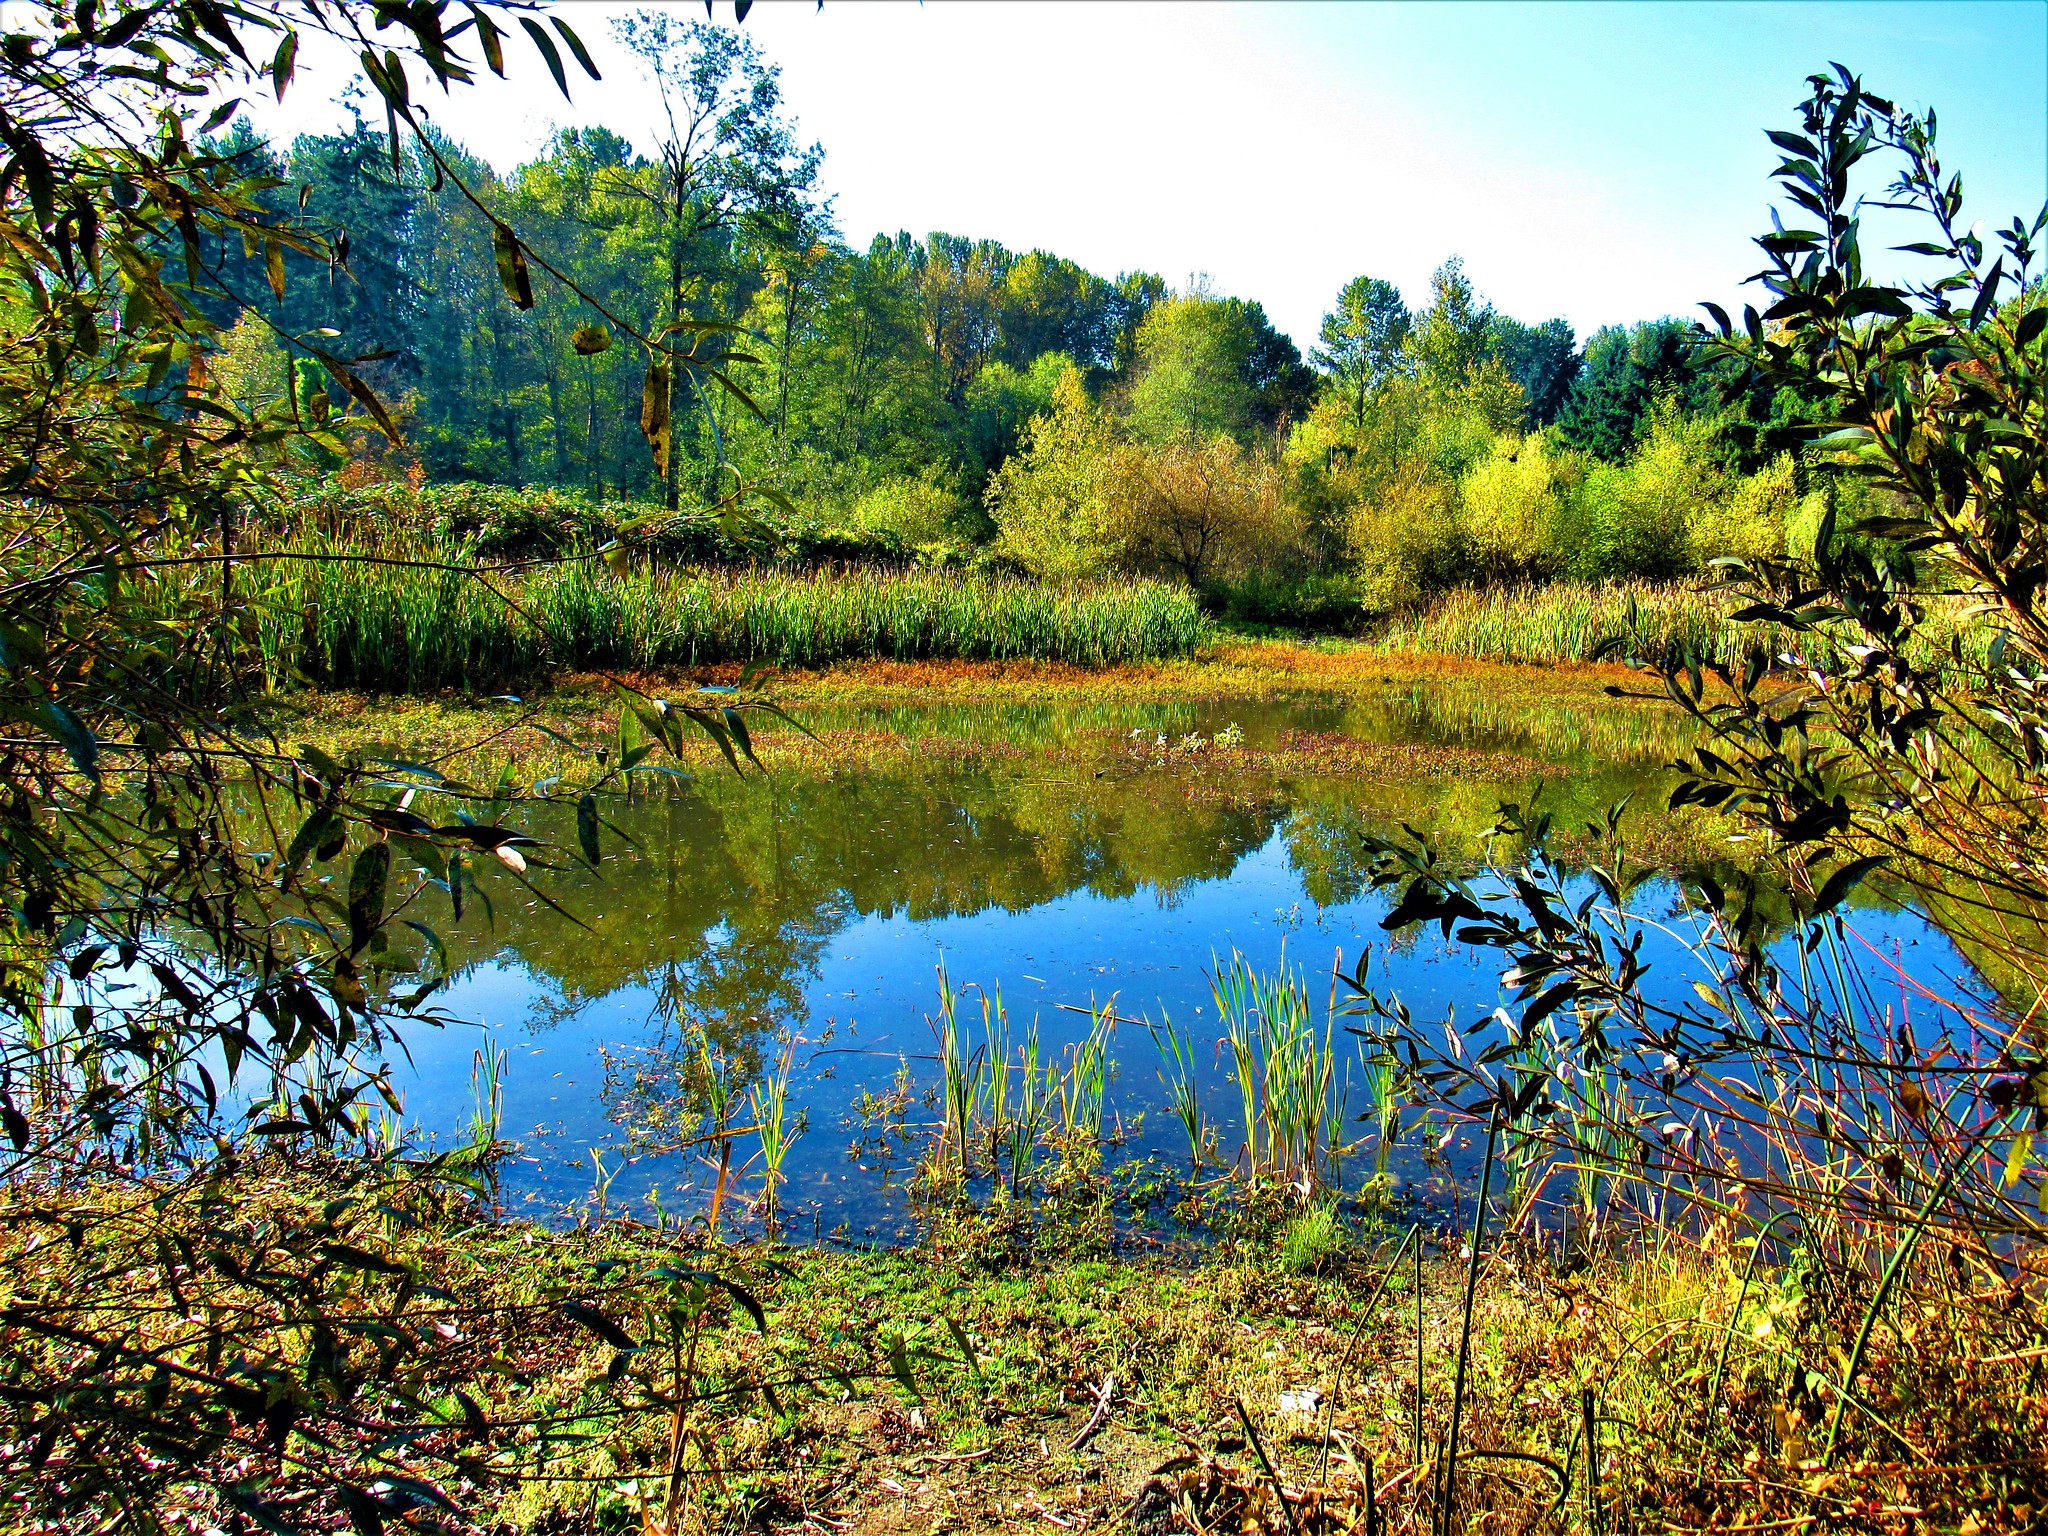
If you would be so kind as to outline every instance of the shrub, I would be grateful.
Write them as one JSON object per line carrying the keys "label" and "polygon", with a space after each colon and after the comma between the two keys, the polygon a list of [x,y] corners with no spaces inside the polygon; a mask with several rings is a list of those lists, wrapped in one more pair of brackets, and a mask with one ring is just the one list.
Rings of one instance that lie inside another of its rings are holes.
{"label": "shrub", "polygon": [[1198,444],[1172,443],[1149,449],[1125,449],[1111,507],[1124,523],[1123,543],[1137,568],[1176,572],[1194,586],[1207,577],[1278,571],[1288,563],[1299,542],[1302,521],[1282,495],[1278,468],[1261,453],[1247,451],[1225,436]]}
{"label": "shrub", "polygon": [[1465,531],[1475,571],[1489,579],[1517,580],[1552,575],[1567,562],[1565,511],[1582,475],[1577,457],[1568,450],[1555,450],[1544,436],[1508,434],[1496,439],[1492,454],[1476,466],[1466,478],[1461,490]]}
{"label": "shrub", "polygon": [[1569,504],[1567,571],[1579,579],[1598,580],[1630,575],[1667,577],[1687,571],[1693,560],[1688,531],[1699,508],[1720,502],[1727,495],[1727,478],[1715,456],[1714,423],[1708,418],[1682,416],[1670,401],[1657,408],[1648,437],[1619,465],[1595,464]]}
{"label": "shrub", "polygon": [[1055,383],[1053,409],[1033,419],[1025,431],[1025,448],[1008,459],[990,481],[984,502],[997,528],[999,549],[1022,567],[1048,580],[1069,580],[1102,574],[1127,555],[1116,509],[1122,445],[1113,425],[1089,398],[1079,370],[1070,370]]}
{"label": "shrub", "polygon": [[1433,473],[1425,460],[1412,458],[1380,486],[1376,495],[1355,505],[1347,529],[1350,552],[1366,605],[1378,612],[1411,606],[1427,594],[1461,582],[1469,570],[1467,546],[1457,517],[1457,484]]}
{"label": "shrub", "polygon": [[962,525],[967,506],[958,492],[930,477],[918,478],[900,476],[887,478],[859,499],[851,517],[856,528],[900,542],[906,548],[960,543],[967,531]]}
{"label": "shrub", "polygon": [[1774,558],[1785,553],[1788,528],[1799,509],[1794,462],[1790,454],[1781,455],[1755,475],[1734,479],[1727,495],[1719,500],[1703,500],[1694,507],[1688,531],[1691,565],[1704,571],[1716,557]]}

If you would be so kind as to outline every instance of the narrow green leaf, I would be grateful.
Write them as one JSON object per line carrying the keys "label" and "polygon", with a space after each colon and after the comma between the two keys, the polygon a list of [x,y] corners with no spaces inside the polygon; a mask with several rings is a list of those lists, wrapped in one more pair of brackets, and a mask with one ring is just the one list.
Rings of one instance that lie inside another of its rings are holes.
{"label": "narrow green leaf", "polygon": [[565,98],[569,98],[570,94],[562,61],[553,41],[535,20],[522,16],[520,21],[542,55],[558,87]]}

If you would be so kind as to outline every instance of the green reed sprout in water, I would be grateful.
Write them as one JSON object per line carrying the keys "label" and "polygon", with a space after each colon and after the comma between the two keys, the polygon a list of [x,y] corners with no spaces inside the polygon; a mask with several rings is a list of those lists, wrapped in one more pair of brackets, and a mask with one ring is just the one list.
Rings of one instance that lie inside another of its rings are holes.
{"label": "green reed sprout in water", "polygon": [[762,1208],[765,1222],[772,1236],[783,1175],[782,1168],[790,1148],[807,1127],[807,1117],[800,1112],[793,1123],[788,1116],[788,1090],[797,1039],[786,1035],[772,1067],[748,1088],[763,1167]]}
{"label": "green reed sprout in water", "polygon": [[[983,999],[986,1075],[987,1133],[993,1174],[1001,1175],[1006,1167],[1008,1191],[1014,1198],[1027,1187],[1040,1137],[1045,1130],[1048,1106],[1047,1081],[1051,1073],[1040,1065],[1041,1050],[1036,1020],[1013,1052],[1008,1015],[999,989]],[[1012,1103],[1012,1082],[1017,1090]]]}
{"label": "green reed sprout in water", "polygon": [[951,986],[943,964],[938,968],[940,1012],[933,1026],[938,1037],[941,1072],[941,1141],[950,1165],[949,1175],[963,1184],[972,1176],[972,1144],[982,1096],[986,1056],[981,1049],[971,1049],[957,1009],[962,994]]}
{"label": "green reed sprout in water", "polygon": [[1212,978],[1212,994],[1231,1054],[1243,1112],[1244,1160],[1249,1177],[1279,1177],[1308,1195],[1336,1181],[1343,1142],[1344,1093],[1337,1080],[1333,1007],[1318,1030],[1304,979],[1285,965],[1274,975],[1260,974],[1241,953],[1235,952]]}
{"label": "green reed sprout in water", "polygon": [[1007,1145],[1011,1195],[1018,1195],[1028,1185],[1035,1151],[1045,1129],[1048,1111],[1048,1080],[1052,1071],[1040,1066],[1040,1042],[1035,1019],[1024,1041],[1019,1048],[1019,1095],[1015,1111],[1009,1114],[1007,1125]]}
{"label": "green reed sprout in water", "polygon": [[1572,1125],[1572,1166],[1581,1216],[1589,1233],[1600,1226],[1602,1209],[1608,1188],[1624,1174],[1634,1142],[1627,1128],[1633,1124],[1634,1109],[1626,1080],[1608,1063],[1593,1065],[1583,1060],[1561,1064],[1559,1075]]}
{"label": "green reed sprout in water", "polygon": [[1388,1041],[1379,1036],[1362,1036],[1358,1049],[1361,1081],[1369,1103],[1368,1114],[1361,1119],[1369,1118],[1375,1130],[1375,1173],[1383,1174],[1400,1131],[1400,1105],[1401,1072],[1399,1059]]}
{"label": "green reed sprout in water", "polygon": [[488,1163],[498,1146],[502,1121],[504,1088],[504,1074],[508,1059],[507,1049],[488,1041],[474,1053],[472,1075],[473,1104],[470,1127],[470,1155],[479,1164]]}
{"label": "green reed sprout in water", "polygon": [[1159,1077],[1166,1091],[1170,1111],[1183,1128],[1189,1142],[1192,1170],[1198,1174],[1206,1154],[1211,1135],[1200,1102],[1198,1069],[1191,1037],[1173,1023],[1170,1016],[1162,1009],[1160,1022],[1156,1025],[1147,1020],[1146,1025],[1159,1056]]}
{"label": "green reed sprout in water", "polygon": [[705,1109],[701,1124],[709,1127],[695,1138],[696,1143],[710,1143],[715,1150],[716,1178],[707,1217],[709,1234],[716,1238],[722,1206],[731,1178],[732,1141],[737,1133],[730,1124],[735,1105],[730,1066],[723,1052],[714,1045],[707,1031],[701,1025],[693,1027],[695,1058],[693,1065],[694,1086]]}
{"label": "green reed sprout in water", "polygon": [[1068,1050],[1065,1067],[1059,1072],[1055,1095],[1061,1118],[1060,1133],[1063,1144],[1070,1146],[1100,1145],[1102,1137],[1110,1063],[1108,1049],[1116,1017],[1113,1002],[1100,1006],[1089,1006],[1090,1026],[1087,1035]]}

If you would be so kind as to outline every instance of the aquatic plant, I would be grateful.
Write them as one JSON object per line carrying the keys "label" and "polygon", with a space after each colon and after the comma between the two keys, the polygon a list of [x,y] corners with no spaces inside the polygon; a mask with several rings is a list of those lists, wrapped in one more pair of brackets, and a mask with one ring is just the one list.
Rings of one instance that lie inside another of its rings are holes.
{"label": "aquatic plant", "polygon": [[472,1071],[472,1108],[470,1120],[470,1148],[478,1163],[487,1162],[498,1145],[503,1113],[504,1075],[509,1055],[506,1049],[488,1041],[474,1052]]}
{"label": "aquatic plant", "polygon": [[1211,1134],[1201,1105],[1198,1068],[1191,1037],[1172,1022],[1171,1016],[1162,1008],[1158,1024],[1144,1021],[1159,1057],[1158,1076],[1166,1091],[1170,1113],[1180,1123],[1189,1144],[1191,1172],[1198,1174],[1209,1149]]}
{"label": "aquatic plant", "polygon": [[1259,973],[1242,954],[1234,950],[1228,963],[1212,972],[1212,996],[1231,1056],[1242,1111],[1243,1163],[1249,1177],[1276,1177],[1294,1185],[1306,1198],[1337,1179],[1339,1161],[1346,1147],[1343,1135],[1345,1094],[1338,1080],[1334,1006],[1318,1031],[1303,977],[1284,963],[1274,975]]}
{"label": "aquatic plant", "polygon": [[762,1162],[762,1210],[768,1230],[772,1235],[783,1177],[782,1168],[790,1148],[807,1127],[807,1116],[801,1112],[792,1123],[788,1111],[789,1082],[793,1066],[796,1036],[785,1036],[772,1066],[749,1086],[749,1099]]}
{"label": "aquatic plant", "polygon": [[730,1063],[722,1049],[715,1045],[708,1031],[699,1023],[689,1030],[692,1054],[690,1086],[702,1107],[698,1133],[686,1145],[709,1145],[716,1176],[706,1214],[708,1233],[716,1239],[723,1204],[732,1176],[733,1139],[740,1133],[731,1124],[735,1103],[734,1085]]}
{"label": "aquatic plant", "polygon": [[941,1125],[941,1144],[951,1176],[962,1188],[973,1175],[972,1146],[983,1095],[983,1074],[987,1059],[983,1049],[971,1049],[958,1013],[961,993],[952,987],[943,964],[938,968],[939,1016],[932,1022],[939,1048]]}
{"label": "aquatic plant", "polygon": [[1087,1034],[1070,1048],[1062,1065],[1056,1069],[1055,1098],[1060,1114],[1059,1134],[1066,1145],[1095,1145],[1102,1140],[1107,1087],[1111,1066],[1108,1050],[1116,1019],[1114,1003],[1089,1006],[1090,1025]]}

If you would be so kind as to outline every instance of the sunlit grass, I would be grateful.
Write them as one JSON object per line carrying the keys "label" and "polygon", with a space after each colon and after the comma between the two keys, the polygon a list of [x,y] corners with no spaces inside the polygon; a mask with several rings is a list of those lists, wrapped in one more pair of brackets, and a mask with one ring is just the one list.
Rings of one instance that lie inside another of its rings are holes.
{"label": "sunlit grass", "polygon": [[[503,687],[560,669],[670,671],[721,663],[767,661],[783,666],[816,666],[851,658],[1000,660],[1025,658],[1091,666],[1183,654],[1209,641],[1213,632],[1191,592],[1159,582],[1117,580],[1061,586],[995,577],[911,570],[676,569],[640,567],[616,574],[594,557],[514,572],[427,568],[435,560],[466,568],[468,553],[423,543],[336,544],[324,546],[336,559],[251,561],[243,570],[246,615],[274,682],[300,676],[323,685],[393,692]],[[394,564],[342,556],[369,556],[420,563]]]}

